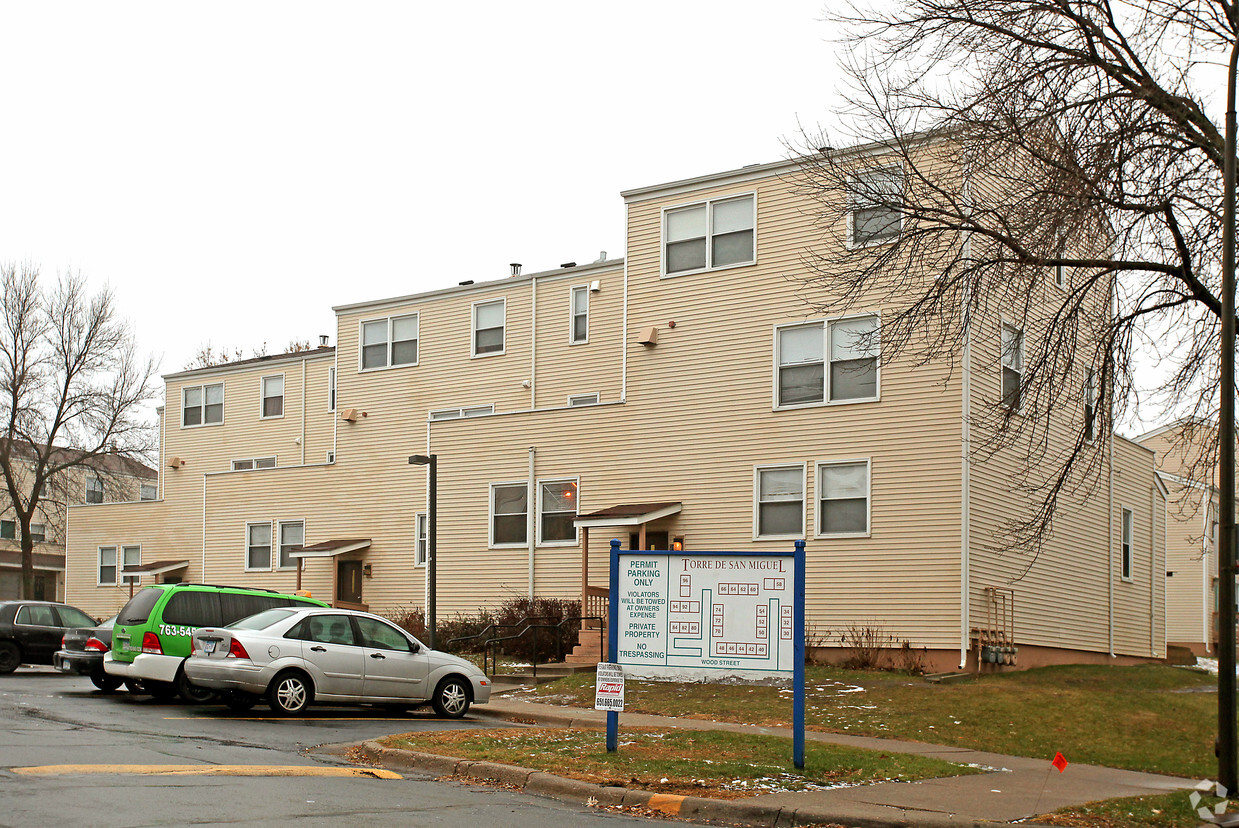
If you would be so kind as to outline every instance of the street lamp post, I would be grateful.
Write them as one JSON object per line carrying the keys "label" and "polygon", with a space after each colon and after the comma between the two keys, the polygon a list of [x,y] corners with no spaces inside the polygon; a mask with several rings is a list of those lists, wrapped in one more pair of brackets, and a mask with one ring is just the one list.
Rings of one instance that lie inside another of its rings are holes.
{"label": "street lamp post", "polygon": [[429,465],[428,552],[427,570],[428,576],[428,591],[426,620],[428,635],[428,645],[432,650],[437,648],[436,632],[437,580],[436,564],[437,560],[437,454],[413,455],[408,458],[408,463],[414,465]]}

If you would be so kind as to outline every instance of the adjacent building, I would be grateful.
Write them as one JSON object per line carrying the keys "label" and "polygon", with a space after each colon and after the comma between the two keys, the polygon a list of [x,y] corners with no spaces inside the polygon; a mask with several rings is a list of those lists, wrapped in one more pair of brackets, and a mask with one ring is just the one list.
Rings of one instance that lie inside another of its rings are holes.
{"label": "adjacent building", "polygon": [[[180,579],[307,591],[338,603],[383,613],[425,603],[428,470],[408,462],[412,454],[435,454],[438,465],[438,596],[440,617],[523,595],[581,597],[591,615],[606,605],[607,542],[613,537],[636,548],[767,550],[807,539],[809,624],[816,644],[836,653],[852,628],[867,627],[926,651],[930,668],[976,667],[984,645],[1017,647],[1020,666],[1059,661],[1161,658],[1165,654],[1165,491],[1155,478],[1153,451],[1119,437],[1097,459],[1105,485],[1064,499],[1055,530],[1035,559],[1003,551],[994,541],[1013,505],[1014,457],[999,453],[982,463],[969,449],[968,422],[1007,397],[1027,332],[996,315],[974,323],[966,359],[925,364],[880,356],[875,336],[884,307],[857,301],[847,313],[822,315],[804,302],[805,252],[831,257],[792,162],[779,162],[627,191],[625,257],[456,285],[440,290],[336,306],[336,346],[166,375],[157,500],[69,509],[68,598],[92,613],[111,613],[129,593],[124,580]],[[899,231],[899,223],[859,205],[849,214],[846,247],[881,246]],[[126,550],[124,565],[113,567],[113,550]]]}

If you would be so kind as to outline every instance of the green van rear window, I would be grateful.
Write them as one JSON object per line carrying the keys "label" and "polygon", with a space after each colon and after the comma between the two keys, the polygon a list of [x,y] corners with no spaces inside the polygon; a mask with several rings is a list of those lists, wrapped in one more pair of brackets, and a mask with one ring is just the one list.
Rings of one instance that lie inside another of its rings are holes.
{"label": "green van rear window", "polygon": [[150,612],[165,592],[160,589],[149,588],[139,590],[120,611],[116,618],[116,623],[123,626],[145,623],[149,618]]}

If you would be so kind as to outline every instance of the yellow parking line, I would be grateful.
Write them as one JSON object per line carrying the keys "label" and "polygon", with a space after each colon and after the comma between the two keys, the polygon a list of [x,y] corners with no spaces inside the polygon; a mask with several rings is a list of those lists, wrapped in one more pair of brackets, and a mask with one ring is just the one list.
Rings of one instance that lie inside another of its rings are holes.
{"label": "yellow parking line", "polygon": [[[420,717],[412,719],[404,717],[383,718],[377,717],[249,717],[227,716],[190,716],[188,717],[163,717],[164,720],[203,720],[226,721],[280,721],[289,722],[312,721],[367,721],[371,722],[394,721],[416,722],[437,721],[453,721],[445,718],[436,718]],[[461,719],[466,722],[473,721],[469,719]]]}
{"label": "yellow parking line", "polygon": [[401,775],[385,769],[318,766],[242,765],[135,765],[91,764],[65,764],[9,768],[15,773],[21,775],[44,776],[87,774],[183,775],[229,776],[267,776],[364,777],[384,779],[402,779]]}

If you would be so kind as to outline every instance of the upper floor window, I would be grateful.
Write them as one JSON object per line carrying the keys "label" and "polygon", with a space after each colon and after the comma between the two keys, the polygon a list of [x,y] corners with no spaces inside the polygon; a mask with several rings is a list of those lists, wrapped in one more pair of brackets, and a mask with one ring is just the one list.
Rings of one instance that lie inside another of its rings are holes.
{"label": "upper floor window", "polygon": [[30,526],[30,537],[33,542],[46,542],[46,528],[45,524],[38,524],[32,523]]}
{"label": "upper floor window", "polygon": [[1004,322],[1001,329],[1001,403],[1016,412],[1021,408],[1021,392],[1024,356],[1024,335],[1021,328]]}
{"label": "upper floor window", "polygon": [[284,374],[263,377],[261,381],[261,418],[275,418],[282,417],[284,413]]}
{"label": "upper floor window", "polygon": [[473,314],[472,325],[472,356],[504,353],[505,347],[506,299],[475,303],[472,307]]}
{"label": "upper floor window", "polygon": [[1083,387],[1084,419],[1084,431],[1085,439],[1091,442],[1096,438],[1096,415],[1097,393],[1096,372],[1091,368],[1086,368]]}
{"label": "upper floor window", "polygon": [[85,503],[90,504],[98,504],[104,502],[104,487],[103,482],[97,473],[87,472],[85,487]]}
{"label": "upper floor window", "polygon": [[570,344],[588,343],[589,319],[589,298],[590,294],[588,286],[579,286],[571,289],[570,314]]}
{"label": "upper floor window", "polygon": [[1121,577],[1125,580],[1133,580],[1133,554],[1134,516],[1132,510],[1124,508],[1122,512],[1121,529],[1122,534],[1121,541]]}
{"label": "upper floor window", "polygon": [[868,460],[858,461],[819,463],[818,468],[818,535],[864,535],[870,532],[870,469]]}
{"label": "upper floor window", "polygon": [[328,400],[329,406],[328,411],[336,411],[336,381],[337,373],[334,366],[329,369],[328,384]]}
{"label": "upper floor window", "polygon": [[186,427],[210,424],[219,424],[223,422],[224,387],[222,383],[208,385],[192,386],[183,388],[182,426]]}
{"label": "upper floor window", "polygon": [[231,462],[232,470],[234,471],[272,468],[276,468],[276,457],[272,456],[271,457],[236,459]]}
{"label": "upper floor window", "polygon": [[578,486],[575,480],[539,481],[539,541],[543,544],[575,544],[577,535],[574,523],[577,513],[577,492]]}
{"label": "upper floor window", "polygon": [[600,402],[600,394],[596,392],[591,394],[574,395],[568,396],[568,406],[573,407],[596,405]]}
{"label": "upper floor window", "polygon": [[527,543],[528,493],[526,484],[522,482],[509,484],[491,484],[491,546],[523,546]]}
{"label": "upper floor window", "polygon": [[361,370],[417,364],[418,357],[419,315],[415,314],[372,320],[362,322]]}
{"label": "upper floor window", "polygon": [[889,167],[855,173],[849,177],[848,243],[852,248],[885,243],[898,238],[902,228],[903,171],[898,167]]}
{"label": "upper floor window", "polygon": [[464,418],[475,417],[487,415],[494,413],[494,407],[492,403],[490,405],[445,409],[439,409],[430,411],[428,415],[430,420],[438,420]]}
{"label": "upper floor window", "polygon": [[757,467],[756,472],[755,537],[799,537],[803,534],[804,516],[804,485],[805,471],[802,465],[773,467]]}
{"label": "upper floor window", "polygon": [[668,275],[754,263],[755,196],[747,195],[738,198],[720,199],[667,210],[664,214],[664,272]]}
{"label": "upper floor window", "polygon": [[781,327],[777,330],[776,345],[777,381],[776,394],[776,408],[831,402],[871,400],[878,399],[879,352],[879,324],[876,316],[863,316]]}
{"label": "upper floor window", "polygon": [[304,521],[279,521],[279,549],[278,568],[283,569],[296,568],[297,560],[290,554],[305,545]]}
{"label": "upper floor window", "polygon": [[156,483],[142,483],[140,486],[140,500],[146,501],[158,499],[158,488]]}
{"label": "upper floor window", "polygon": [[0,520],[0,539],[16,540],[16,521],[12,520]]}

